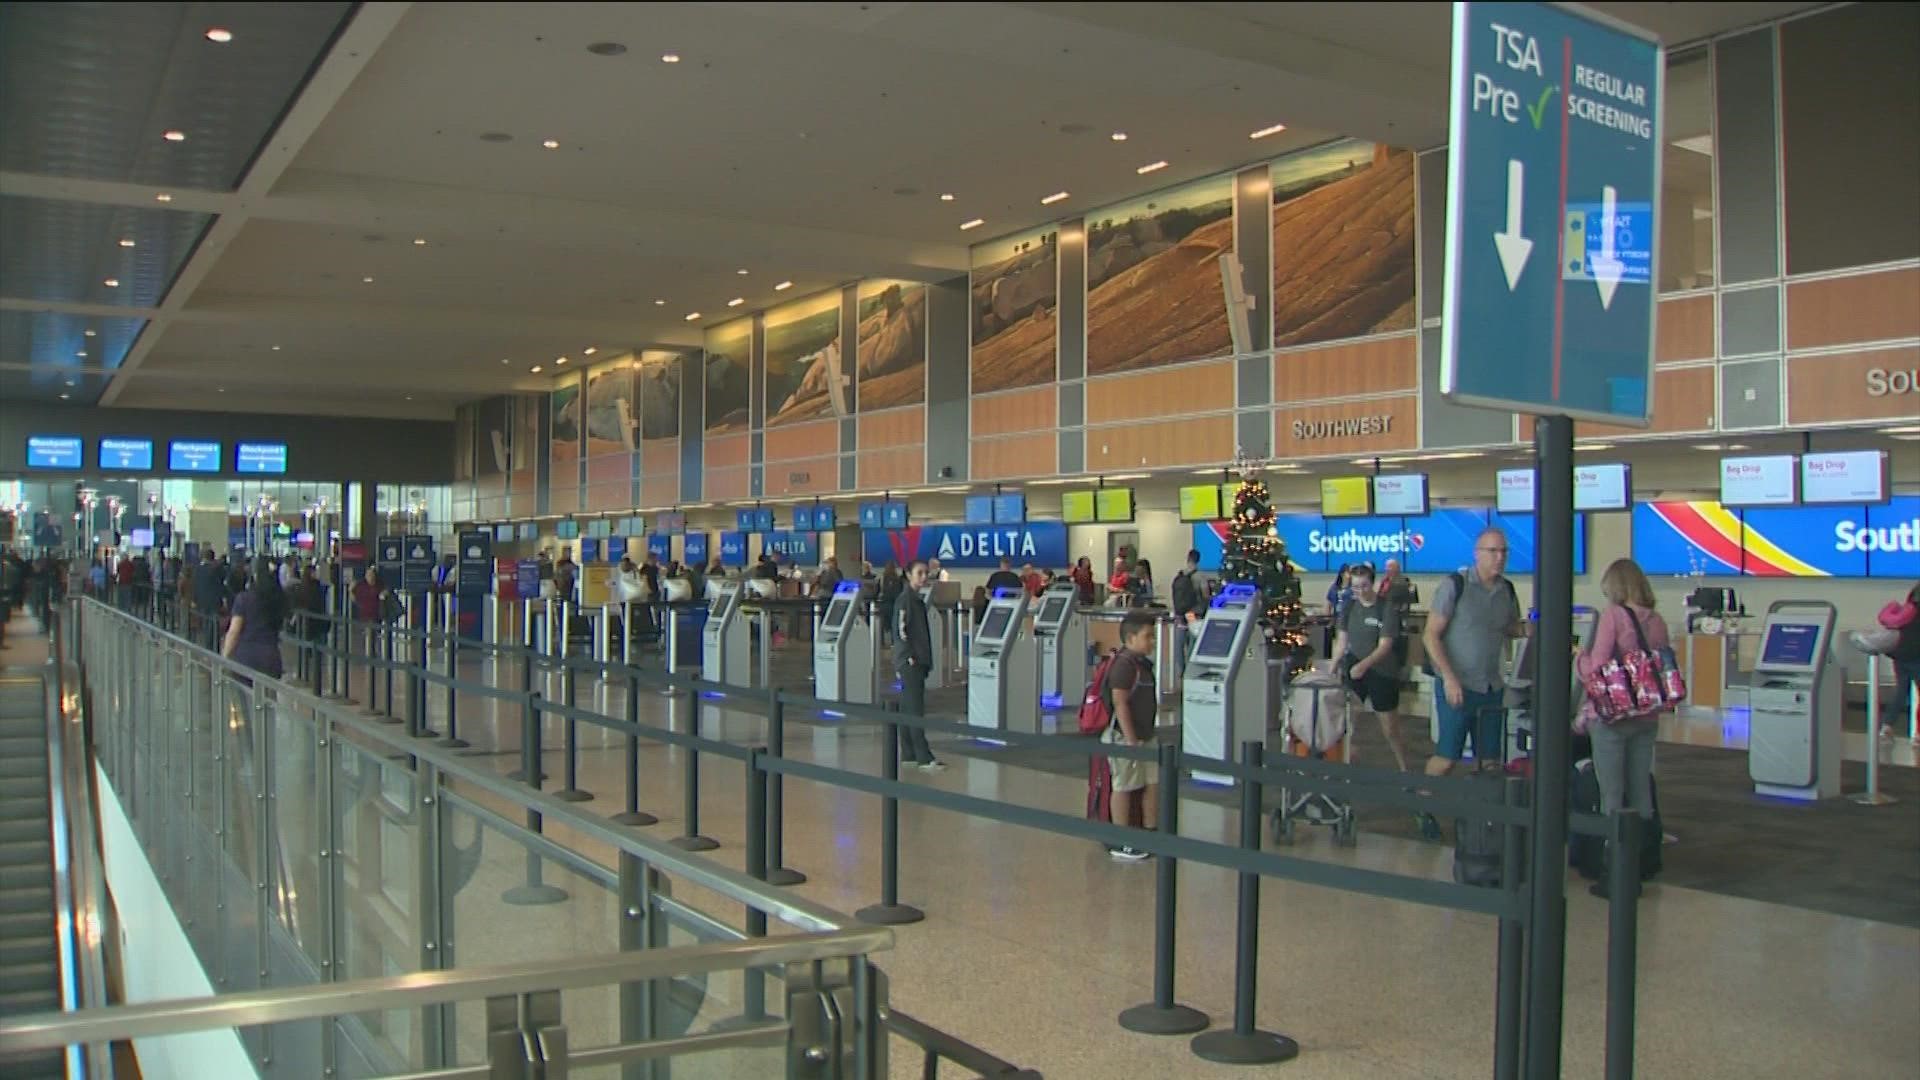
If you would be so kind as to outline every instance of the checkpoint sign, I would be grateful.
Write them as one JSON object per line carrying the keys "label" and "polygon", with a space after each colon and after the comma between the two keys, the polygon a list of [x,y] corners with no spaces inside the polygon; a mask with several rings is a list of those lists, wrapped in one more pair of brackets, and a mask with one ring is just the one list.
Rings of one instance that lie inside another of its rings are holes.
{"label": "checkpoint sign", "polygon": [[1655,214],[1660,180],[1663,51],[1656,41],[1630,28],[1550,3],[1454,3],[1442,393],[1464,404],[1645,427],[1650,417],[1655,273]]}
{"label": "checkpoint sign", "polygon": [[404,558],[402,570],[402,583],[405,590],[410,592],[427,590],[431,585],[436,559],[433,536],[422,534],[409,534],[404,537]]}
{"label": "checkpoint sign", "polygon": [[384,587],[391,589],[400,581],[401,570],[404,560],[405,540],[402,536],[382,535],[376,539],[376,564]]}

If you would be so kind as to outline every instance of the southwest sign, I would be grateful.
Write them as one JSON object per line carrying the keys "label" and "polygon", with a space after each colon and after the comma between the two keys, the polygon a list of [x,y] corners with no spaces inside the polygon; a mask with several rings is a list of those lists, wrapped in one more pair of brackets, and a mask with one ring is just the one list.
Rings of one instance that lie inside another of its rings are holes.
{"label": "southwest sign", "polygon": [[[1329,518],[1313,514],[1276,515],[1275,529],[1297,571],[1327,574],[1346,564],[1368,562],[1380,569],[1388,558],[1398,559],[1407,573],[1445,574],[1473,563],[1473,542],[1489,524],[1504,530],[1509,542],[1508,573],[1529,575],[1535,571],[1535,528],[1532,514],[1507,515],[1480,508],[1444,508],[1421,516],[1380,516],[1357,518]],[[1201,553],[1201,568],[1216,571],[1221,565],[1230,524],[1216,521],[1193,526],[1193,547]],[[1585,573],[1586,558],[1584,515],[1574,516],[1574,573]]]}
{"label": "southwest sign", "polygon": [[1648,502],[1634,507],[1632,556],[1648,574],[1785,577],[1871,577],[1909,580],[1920,577],[1920,496],[1900,496],[1883,505],[1736,509],[1709,500]]}

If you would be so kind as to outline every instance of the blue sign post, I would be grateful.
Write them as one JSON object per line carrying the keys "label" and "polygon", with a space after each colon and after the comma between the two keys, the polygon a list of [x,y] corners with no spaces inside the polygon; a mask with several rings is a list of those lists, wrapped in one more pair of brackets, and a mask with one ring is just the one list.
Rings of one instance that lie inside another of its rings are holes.
{"label": "blue sign post", "polygon": [[[1536,414],[1537,686],[1568,686],[1572,679],[1573,417],[1644,428],[1650,418],[1664,53],[1653,36],[1594,14],[1544,3],[1454,3],[1450,139],[1441,390],[1460,403]],[[1495,1075],[1560,1076],[1564,988],[1570,703],[1564,695],[1548,695],[1536,721],[1525,980],[1518,965],[1502,964],[1497,985]],[[1520,950],[1518,923],[1502,923],[1502,950]]]}

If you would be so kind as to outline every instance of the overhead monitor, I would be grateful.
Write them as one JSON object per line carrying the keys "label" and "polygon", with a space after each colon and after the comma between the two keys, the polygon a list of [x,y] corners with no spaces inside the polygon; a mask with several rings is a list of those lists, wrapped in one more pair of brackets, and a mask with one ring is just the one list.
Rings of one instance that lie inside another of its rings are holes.
{"label": "overhead monitor", "polygon": [[493,536],[496,542],[511,542],[514,537],[514,526],[510,523],[503,523],[493,526]]}
{"label": "overhead monitor", "polygon": [[1094,492],[1090,490],[1062,492],[1062,519],[1065,524],[1087,524],[1095,521],[1095,505]]}
{"label": "overhead monitor", "polygon": [[993,519],[994,505],[994,497],[990,495],[968,495],[964,502],[964,523],[969,524],[991,524]]}
{"label": "overhead monitor", "polygon": [[823,625],[831,627],[838,626],[850,607],[849,601],[842,599],[835,599],[830,604],[823,620]]}
{"label": "overhead monitor", "polygon": [[1179,517],[1182,522],[1206,522],[1221,519],[1221,486],[1210,484],[1182,486],[1179,490]]}
{"label": "overhead monitor", "polygon": [[1801,493],[1803,501],[1810,504],[1853,503],[1858,504],[1886,502],[1890,495],[1887,458],[1880,450],[1837,453],[1808,453],[1801,458]]}
{"label": "overhead monitor", "polygon": [[170,471],[196,473],[219,473],[222,467],[222,444],[214,441],[199,441],[178,440],[168,443],[168,467]]}
{"label": "overhead monitor", "polygon": [[1048,624],[1056,623],[1062,617],[1068,602],[1066,598],[1056,597],[1048,600],[1043,606],[1037,620],[1039,623]]}
{"label": "overhead monitor", "polygon": [[996,524],[1024,524],[1026,520],[1026,502],[1024,493],[1001,493],[992,498],[992,521]]}
{"label": "overhead monitor", "polygon": [[1096,521],[1104,523],[1131,523],[1134,518],[1134,493],[1131,487],[1102,487],[1094,491]]}
{"label": "overhead monitor", "polygon": [[683,559],[689,567],[704,570],[708,563],[709,540],[705,532],[687,532],[683,539]]}
{"label": "overhead monitor", "polygon": [[271,442],[241,442],[236,445],[235,472],[243,474],[281,475],[287,471],[288,450],[285,443]]}
{"label": "overhead monitor", "polygon": [[118,437],[105,437],[98,442],[96,458],[98,467],[104,470],[120,470],[143,471],[152,469],[154,445],[152,439]]}
{"label": "overhead monitor", "polygon": [[1496,477],[1496,509],[1502,513],[1532,513],[1535,507],[1535,471],[1531,468],[1498,470]]}
{"label": "overhead monitor", "polygon": [[774,531],[774,511],[770,508],[761,507],[754,510],[753,531],[761,533],[770,533]]}
{"label": "overhead monitor", "polygon": [[78,470],[83,467],[82,439],[78,436],[58,435],[29,435],[27,441],[27,454],[26,463],[28,468]]}
{"label": "overhead monitor", "polygon": [[1574,511],[1628,511],[1632,505],[1632,490],[1629,465],[1621,463],[1580,465],[1574,468]]}
{"label": "overhead monitor", "polygon": [[1720,462],[1720,505],[1728,507],[1791,506],[1797,501],[1797,458],[1793,455],[1774,455],[1770,456],[1722,458]]}
{"label": "overhead monitor", "polygon": [[129,536],[129,543],[132,548],[150,548],[154,546],[154,530],[144,527],[138,527],[131,530]]}
{"label": "overhead monitor", "polygon": [[1326,478],[1321,480],[1321,513],[1327,517],[1365,516],[1371,512],[1372,485],[1369,477],[1363,476]]}
{"label": "overhead monitor", "polygon": [[581,527],[578,521],[571,519],[564,519],[556,523],[556,538],[563,540],[579,539],[581,535]]}
{"label": "overhead monitor", "polygon": [[1765,627],[1765,634],[1761,647],[1759,667],[1774,670],[1790,670],[1811,671],[1817,666],[1819,658],[1817,653],[1824,624],[1819,622],[1796,622],[1770,618]]}
{"label": "overhead monitor", "polygon": [[1401,474],[1372,476],[1374,514],[1387,516],[1424,516],[1429,513],[1428,476],[1422,473]]}
{"label": "overhead monitor", "polygon": [[537,540],[539,536],[539,525],[535,522],[523,522],[518,525],[518,538],[522,541],[530,541]]}
{"label": "overhead monitor", "polygon": [[1234,622],[1223,618],[1208,619],[1194,653],[1196,659],[1224,660],[1231,656],[1238,627]]}
{"label": "overhead monitor", "polygon": [[864,502],[859,504],[858,515],[861,528],[866,529],[880,529],[884,527],[884,504],[880,502]]}
{"label": "overhead monitor", "polygon": [[1004,605],[990,609],[978,635],[978,640],[985,642],[998,640],[1006,633],[1013,614],[1013,608]]}

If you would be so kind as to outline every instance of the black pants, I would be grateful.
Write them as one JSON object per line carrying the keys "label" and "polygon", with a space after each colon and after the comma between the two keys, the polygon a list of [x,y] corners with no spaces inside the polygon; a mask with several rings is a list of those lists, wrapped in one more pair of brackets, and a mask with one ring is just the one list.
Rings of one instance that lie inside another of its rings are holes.
{"label": "black pants", "polygon": [[[917,718],[925,717],[926,685],[927,672],[916,665],[901,674],[902,694],[901,713]],[[928,763],[934,760],[924,729],[900,724],[900,751],[903,761],[915,763]]]}

